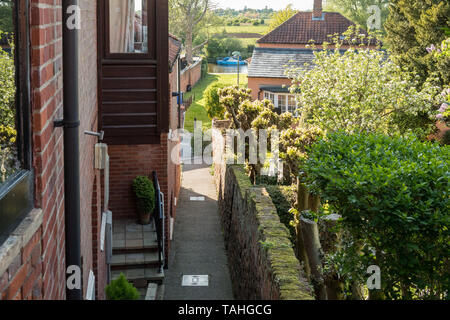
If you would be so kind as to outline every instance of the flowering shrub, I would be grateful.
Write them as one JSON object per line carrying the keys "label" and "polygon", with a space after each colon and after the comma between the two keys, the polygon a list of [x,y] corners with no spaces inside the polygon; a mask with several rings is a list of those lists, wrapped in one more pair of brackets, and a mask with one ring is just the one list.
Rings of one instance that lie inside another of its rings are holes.
{"label": "flowering shrub", "polygon": [[345,255],[341,250],[335,257],[340,255],[341,265],[356,265],[351,258],[357,256],[358,263],[364,262],[366,268],[373,263],[381,268],[382,290],[386,298],[448,298],[450,287],[450,271],[449,267],[450,245],[450,161],[450,147],[428,142],[424,143],[412,136],[402,138],[397,136],[391,137],[379,134],[360,134],[348,135],[342,132],[330,134],[313,145],[304,166],[308,187],[330,205],[330,209],[342,215],[342,226],[352,235]]}
{"label": "flowering shrub", "polygon": [[[300,106],[298,110],[304,119],[326,131],[343,130],[347,132],[356,132],[367,131],[387,134],[404,133],[408,131],[413,131],[425,136],[429,133],[433,121],[435,106],[434,98],[438,93],[438,88],[428,83],[419,91],[417,84],[413,78],[403,72],[401,68],[391,61],[384,51],[375,50],[357,43],[367,43],[370,39],[364,41],[364,36],[354,35],[350,29],[344,40],[335,40],[335,50],[326,49],[314,52],[315,57],[310,68],[288,68],[286,73],[294,81],[290,91],[296,95]],[[342,41],[346,41],[354,46],[344,52],[340,51]]]}
{"label": "flowering shrub", "polygon": [[[12,174],[16,169],[16,149],[15,145],[17,133],[15,129],[15,111],[14,107],[16,90],[15,83],[15,66],[13,56],[6,52],[0,48],[0,184],[6,180],[8,176]],[[9,44],[14,50],[13,42]],[[0,39],[3,33],[0,30]]]}

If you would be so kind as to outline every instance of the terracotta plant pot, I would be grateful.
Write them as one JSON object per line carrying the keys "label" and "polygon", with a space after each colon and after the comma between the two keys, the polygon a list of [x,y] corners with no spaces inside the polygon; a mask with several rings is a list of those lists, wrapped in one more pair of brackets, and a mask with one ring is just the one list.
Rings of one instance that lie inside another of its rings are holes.
{"label": "terracotta plant pot", "polygon": [[139,212],[138,215],[138,219],[139,223],[143,225],[147,225],[150,224],[151,217],[151,213],[143,213]]}

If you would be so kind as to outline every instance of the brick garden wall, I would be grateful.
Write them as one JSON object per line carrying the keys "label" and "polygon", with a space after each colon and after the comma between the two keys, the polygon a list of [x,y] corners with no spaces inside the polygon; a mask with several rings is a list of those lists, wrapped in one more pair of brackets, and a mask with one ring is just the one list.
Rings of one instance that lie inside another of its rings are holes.
{"label": "brick garden wall", "polygon": [[[219,208],[224,233],[225,243],[228,255],[230,272],[232,280],[234,295],[237,299],[254,300],[309,300],[313,299],[310,289],[299,262],[295,256],[289,237],[289,233],[285,226],[281,223],[273,203],[265,188],[253,187],[243,167],[238,165],[226,165],[223,160],[221,164],[215,163],[214,170],[214,176],[218,192]],[[213,138],[215,156],[222,153],[222,149],[215,138]]]}
{"label": "brick garden wall", "polygon": [[181,75],[181,90],[184,92],[188,91],[186,89],[189,84],[193,87],[200,79],[201,77],[201,73],[202,61],[201,59],[197,61],[192,65],[182,70]]}

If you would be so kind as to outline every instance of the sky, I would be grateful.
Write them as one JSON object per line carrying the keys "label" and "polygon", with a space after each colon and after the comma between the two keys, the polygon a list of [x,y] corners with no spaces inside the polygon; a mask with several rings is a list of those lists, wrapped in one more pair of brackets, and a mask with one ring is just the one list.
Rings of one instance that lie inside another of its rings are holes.
{"label": "sky", "polygon": [[246,5],[248,8],[261,9],[267,6],[276,10],[283,9],[289,4],[293,4],[294,9],[303,10],[308,10],[312,9],[314,0],[213,0],[217,4],[219,8],[224,8],[243,9]]}

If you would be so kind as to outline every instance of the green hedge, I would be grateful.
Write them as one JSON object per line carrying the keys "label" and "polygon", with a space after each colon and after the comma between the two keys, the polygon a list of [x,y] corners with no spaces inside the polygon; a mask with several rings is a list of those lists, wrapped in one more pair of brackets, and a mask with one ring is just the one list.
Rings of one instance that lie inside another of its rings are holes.
{"label": "green hedge", "polygon": [[314,144],[309,151],[309,157],[304,167],[307,177],[307,183],[312,192],[317,193],[330,204],[332,209],[341,214],[343,218],[342,224],[351,234],[356,242],[363,244],[361,259],[368,264],[377,264],[381,269],[382,289],[387,298],[442,298],[448,295],[450,276],[449,270],[450,242],[450,147],[436,144],[424,143],[413,137],[389,137],[377,134],[365,134],[347,135],[343,133],[334,133]]}

